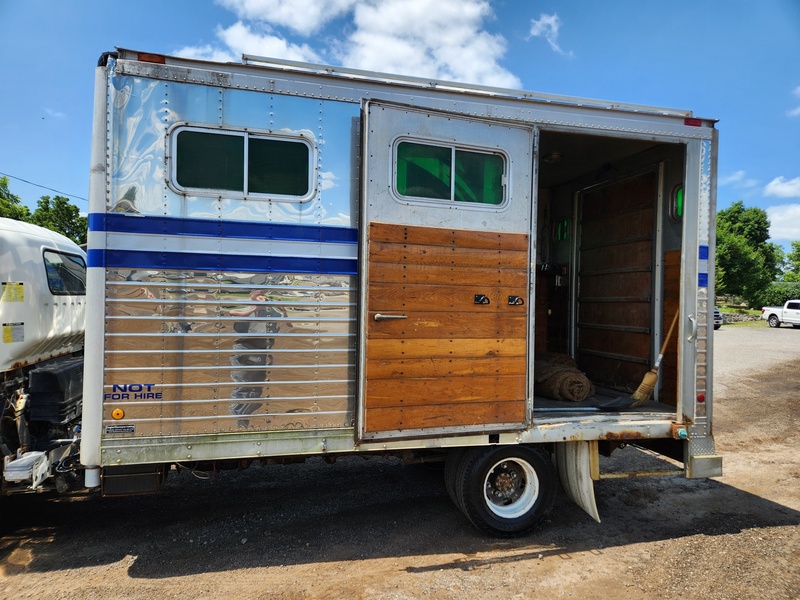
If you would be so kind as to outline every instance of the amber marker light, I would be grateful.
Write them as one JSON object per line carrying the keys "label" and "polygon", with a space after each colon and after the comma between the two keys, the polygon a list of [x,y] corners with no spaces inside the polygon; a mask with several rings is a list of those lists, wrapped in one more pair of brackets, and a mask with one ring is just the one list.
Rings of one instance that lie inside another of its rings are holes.
{"label": "amber marker light", "polygon": [[124,410],[121,409],[121,408],[117,408],[112,411],[111,415],[114,420],[118,420],[123,419],[125,415]]}

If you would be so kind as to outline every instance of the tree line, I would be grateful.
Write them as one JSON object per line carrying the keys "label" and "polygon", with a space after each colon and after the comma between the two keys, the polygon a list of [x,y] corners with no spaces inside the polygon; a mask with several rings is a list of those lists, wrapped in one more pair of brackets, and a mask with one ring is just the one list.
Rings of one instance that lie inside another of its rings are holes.
{"label": "tree line", "polygon": [[742,200],[733,203],[729,208],[718,211],[716,228],[717,236],[715,281],[717,295],[741,297],[752,309],[767,305],[782,305],[787,299],[800,298],[800,241],[791,241],[791,250],[787,254],[780,245],[768,242],[770,224],[766,211],[755,207],[745,207]]}
{"label": "tree line", "polygon": [[41,226],[64,235],[79,244],[85,244],[87,240],[88,223],[86,217],[82,217],[78,208],[70,203],[67,197],[57,195],[53,197],[43,196],[38,200],[36,209],[32,212],[27,206],[23,204],[20,198],[10,192],[8,177],[2,176],[0,180],[0,216]]}

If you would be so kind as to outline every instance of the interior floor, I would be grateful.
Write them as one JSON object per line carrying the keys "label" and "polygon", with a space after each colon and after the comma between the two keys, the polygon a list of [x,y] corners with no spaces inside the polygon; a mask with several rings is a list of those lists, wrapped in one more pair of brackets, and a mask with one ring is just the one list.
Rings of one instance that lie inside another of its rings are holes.
{"label": "interior floor", "polygon": [[534,415],[548,413],[555,413],[610,412],[655,413],[674,414],[677,409],[673,406],[653,400],[638,407],[630,408],[629,404],[633,401],[628,395],[624,395],[617,391],[606,389],[599,389],[594,395],[581,402],[562,401],[535,395],[533,407]]}

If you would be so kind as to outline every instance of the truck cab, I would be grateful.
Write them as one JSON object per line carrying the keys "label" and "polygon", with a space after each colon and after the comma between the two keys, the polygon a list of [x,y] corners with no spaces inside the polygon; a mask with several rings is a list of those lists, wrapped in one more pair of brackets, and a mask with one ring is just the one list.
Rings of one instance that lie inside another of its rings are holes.
{"label": "truck cab", "polygon": [[2,295],[0,299],[0,321],[2,328],[0,347],[0,448],[2,455],[0,490],[2,494],[37,492],[47,489],[68,490],[78,483],[78,436],[81,411],[86,283],[86,255],[80,247],[66,237],[42,227],[0,217],[0,275],[2,279]]}

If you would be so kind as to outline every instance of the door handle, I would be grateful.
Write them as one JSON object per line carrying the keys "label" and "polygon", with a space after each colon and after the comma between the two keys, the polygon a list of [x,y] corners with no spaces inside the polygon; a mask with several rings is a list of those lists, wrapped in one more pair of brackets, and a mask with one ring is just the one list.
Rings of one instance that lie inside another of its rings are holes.
{"label": "door handle", "polygon": [[519,306],[524,305],[524,299],[520,296],[514,295],[510,295],[508,298],[508,304],[510,305],[514,305]]}
{"label": "door handle", "polygon": [[377,313],[373,316],[375,321],[396,320],[403,320],[407,319],[407,315],[386,315]]}

